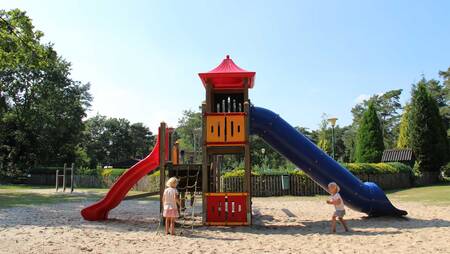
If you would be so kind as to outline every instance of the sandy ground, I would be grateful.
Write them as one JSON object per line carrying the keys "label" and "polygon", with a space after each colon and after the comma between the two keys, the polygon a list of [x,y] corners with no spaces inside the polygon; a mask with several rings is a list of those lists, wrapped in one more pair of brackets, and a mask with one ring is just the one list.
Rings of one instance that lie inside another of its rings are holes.
{"label": "sandy ground", "polygon": [[339,224],[337,234],[329,234],[329,218],[332,212],[332,207],[325,205],[322,199],[308,199],[293,197],[281,197],[277,198],[254,198],[255,225],[251,227],[197,227],[192,231],[188,229],[177,229],[183,234],[178,236],[164,236],[156,230],[158,223],[158,201],[125,201],[110,213],[111,220],[104,222],[88,222],[81,219],[79,210],[91,202],[68,203],[18,208],[0,209],[0,253],[221,253],[450,253],[450,207],[423,205],[419,203],[395,203],[399,207],[410,212],[408,219],[381,218],[365,218],[363,214],[349,210],[346,217],[353,231],[345,234]]}

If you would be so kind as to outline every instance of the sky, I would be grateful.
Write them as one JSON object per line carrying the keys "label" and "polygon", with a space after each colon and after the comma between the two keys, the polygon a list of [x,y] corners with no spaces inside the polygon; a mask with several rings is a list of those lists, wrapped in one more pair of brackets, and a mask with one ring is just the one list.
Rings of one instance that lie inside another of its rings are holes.
{"label": "sky", "polygon": [[372,95],[395,89],[403,89],[401,103],[409,101],[411,84],[423,77],[439,79],[438,71],[450,67],[450,1],[345,1],[339,0],[331,1],[218,1],[133,1],[92,1],[24,0],[18,1],[0,0],[0,9],[21,8],[31,17],[35,26],[45,34],[43,41],[52,43],[59,54],[72,63],[72,79],[91,83],[91,92],[94,98],[89,116],[99,114],[128,119],[132,122],[142,122],[155,131],[162,120],[174,127],[185,109],[197,110],[206,95],[197,73],[209,71],[218,65],[228,53],[240,68],[256,72],[256,83],[249,95],[254,105],[267,108],[279,114],[293,125],[317,129],[323,114],[338,117],[338,125],[348,125],[352,122],[351,107]]}

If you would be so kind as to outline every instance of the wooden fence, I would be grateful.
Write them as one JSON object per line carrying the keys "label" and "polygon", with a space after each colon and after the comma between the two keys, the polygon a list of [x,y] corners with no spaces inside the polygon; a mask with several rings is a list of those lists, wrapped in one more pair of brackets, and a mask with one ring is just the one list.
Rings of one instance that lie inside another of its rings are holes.
{"label": "wooden fence", "polygon": [[[280,196],[284,195],[303,196],[307,196],[326,193],[319,185],[306,176],[300,175],[289,175],[285,176],[275,175],[265,175],[263,176],[252,176],[252,195],[257,197]],[[410,173],[387,174],[356,174],[355,176],[364,182],[368,181],[375,182],[378,186],[384,190],[406,188],[419,185],[427,185],[436,183],[438,179],[438,172],[425,172],[419,177],[413,177]],[[74,175],[75,188],[110,188],[117,178],[112,176],[106,177],[83,175]],[[132,190],[150,192],[154,192],[159,191],[159,176],[149,175],[136,182]],[[221,192],[243,192],[243,177],[229,177],[227,178],[221,178]],[[55,185],[55,175],[32,175],[28,180],[27,184],[38,185]]]}
{"label": "wooden fence", "polygon": [[[110,188],[114,183],[117,180],[118,176],[109,176],[101,177],[103,176],[83,175],[74,175],[74,184],[75,188]],[[159,191],[159,176],[151,175],[142,178],[133,186],[132,190],[139,191],[154,192]],[[54,186],[56,183],[55,175],[33,175],[27,179],[27,184],[34,185],[50,185]],[[59,178],[60,184],[62,184],[62,178]]]}
{"label": "wooden fence", "polygon": [[[325,190],[312,180],[306,176],[297,175],[277,176],[264,175],[262,176],[252,176],[252,195],[258,197],[290,195],[297,196],[308,196],[320,194],[328,194]],[[384,190],[404,188],[410,187],[414,185],[414,178],[408,173],[400,173],[396,174],[360,174],[355,176],[365,183],[366,181],[375,182],[378,186]],[[221,179],[221,191],[226,192],[243,192],[243,177],[229,177]],[[283,177],[287,178],[288,184],[286,183],[283,189]],[[435,179],[429,176],[428,175],[427,178]]]}

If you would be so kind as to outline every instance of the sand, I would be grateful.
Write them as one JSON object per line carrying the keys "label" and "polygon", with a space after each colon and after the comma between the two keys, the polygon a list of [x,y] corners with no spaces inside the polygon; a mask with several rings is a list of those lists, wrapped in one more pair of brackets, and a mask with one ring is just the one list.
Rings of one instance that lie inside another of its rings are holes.
{"label": "sand", "polygon": [[325,198],[276,197],[278,198],[254,198],[255,225],[251,227],[197,227],[192,231],[188,229],[177,229],[182,235],[175,236],[165,236],[157,231],[159,206],[157,201],[125,201],[110,213],[111,220],[104,222],[86,222],[80,216],[80,209],[91,202],[87,201],[68,203],[0,209],[0,253],[450,253],[450,206],[434,206],[417,203],[396,202],[397,206],[410,212],[408,219],[380,218],[367,218],[362,214],[348,209],[346,218],[353,231],[346,234],[338,224],[338,234],[329,234],[329,219],[333,208],[324,204]]}

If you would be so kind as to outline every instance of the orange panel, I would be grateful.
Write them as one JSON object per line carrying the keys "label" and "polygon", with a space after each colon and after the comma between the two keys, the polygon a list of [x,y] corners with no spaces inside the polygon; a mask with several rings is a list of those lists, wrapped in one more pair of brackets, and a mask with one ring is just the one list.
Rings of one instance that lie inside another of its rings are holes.
{"label": "orange panel", "polygon": [[226,117],[227,132],[227,136],[226,141],[229,142],[244,142],[245,140],[245,116],[241,115],[230,115]]}
{"label": "orange panel", "polygon": [[207,131],[206,129],[207,135],[207,142],[225,142],[225,116],[215,115],[208,115],[207,118],[206,125]]}

